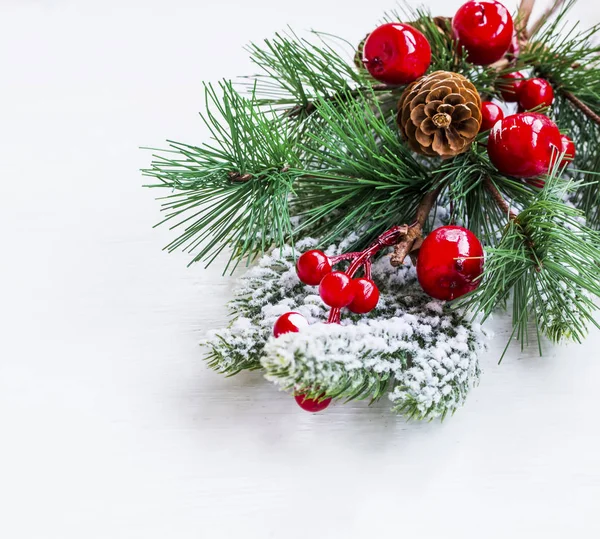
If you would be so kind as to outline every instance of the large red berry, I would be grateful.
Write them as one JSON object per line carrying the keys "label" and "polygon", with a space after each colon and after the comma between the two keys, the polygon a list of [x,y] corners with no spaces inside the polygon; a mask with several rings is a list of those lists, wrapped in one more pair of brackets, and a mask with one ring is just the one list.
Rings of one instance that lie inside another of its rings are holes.
{"label": "large red berry", "polygon": [[319,293],[323,301],[329,306],[335,308],[340,308],[345,307],[351,303],[354,297],[354,290],[351,278],[343,272],[336,271],[328,274],[322,279],[319,288]]}
{"label": "large red berry", "polygon": [[299,332],[302,327],[307,327],[309,324],[305,317],[299,313],[295,312],[287,312],[280,316],[275,323],[273,330],[274,337],[278,337],[284,333]]}
{"label": "large red berry", "polygon": [[460,297],[476,289],[480,283],[478,277],[483,273],[483,248],[476,236],[470,230],[457,226],[445,226],[435,230],[428,235],[420,248],[417,261],[417,277],[424,291],[433,298],[444,300],[452,300]]}
{"label": "large red berry", "polygon": [[311,250],[302,254],[298,259],[296,266],[296,270],[299,278],[304,284],[315,286],[319,284],[324,276],[331,272],[331,262],[324,252],[319,250]]}
{"label": "large red berry", "polygon": [[379,291],[377,286],[372,280],[365,278],[352,279],[352,284],[354,291],[354,298],[347,308],[352,312],[358,314],[364,314],[373,310],[377,305],[379,298]]}
{"label": "large red berry", "polygon": [[574,142],[570,139],[567,135],[561,134],[561,153],[564,153],[564,156],[561,162],[560,166],[564,166],[574,160],[576,154],[576,150]]}
{"label": "large red berry", "polygon": [[503,57],[509,49],[513,36],[514,27],[512,18],[505,5],[493,0],[480,0],[478,1],[470,1],[462,5],[456,13],[452,21],[452,27],[459,44],[467,51],[469,61],[478,65],[487,65],[495,62]]}
{"label": "large red berry", "polygon": [[517,102],[519,99],[519,93],[526,77],[520,72],[512,72],[514,73],[509,73],[502,76],[498,79],[497,86],[501,93],[503,99],[507,102]]}
{"label": "large red berry", "polygon": [[480,131],[486,131],[490,129],[494,126],[496,122],[504,118],[504,113],[502,109],[496,104],[492,102],[488,101],[484,101],[481,106],[482,122],[481,121]]}
{"label": "large red berry", "polygon": [[319,412],[327,408],[330,404],[332,399],[330,398],[325,399],[321,400],[317,400],[308,398],[303,394],[295,394],[295,399],[298,404],[303,410],[314,413]]}
{"label": "large red berry", "polygon": [[552,87],[547,80],[540,78],[535,78],[524,81],[519,90],[518,98],[520,107],[525,111],[535,109],[542,106],[545,107],[549,107],[552,103],[554,99],[554,92]]}
{"label": "large red berry", "polygon": [[507,175],[522,178],[529,178],[547,173],[552,164],[553,153],[559,151],[562,145],[560,132],[555,124],[547,117],[538,113],[519,113],[505,118],[494,125],[490,132],[487,148],[490,159],[499,171]]}
{"label": "large red berry", "polygon": [[376,28],[368,37],[364,45],[363,54],[363,62],[366,68],[375,79],[388,84],[397,85],[410,83],[423,75],[427,70],[431,61],[431,49],[428,41],[421,32],[406,24],[394,23],[389,23]]}

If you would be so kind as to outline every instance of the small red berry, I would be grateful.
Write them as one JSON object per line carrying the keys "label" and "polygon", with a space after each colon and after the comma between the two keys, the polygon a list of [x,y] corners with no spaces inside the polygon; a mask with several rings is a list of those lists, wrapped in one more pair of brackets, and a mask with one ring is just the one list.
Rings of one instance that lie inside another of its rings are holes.
{"label": "small red berry", "polygon": [[519,99],[519,93],[526,77],[520,72],[512,72],[499,77],[497,85],[505,102],[517,102]]}
{"label": "small red berry", "polygon": [[314,286],[318,285],[324,276],[332,271],[331,262],[324,252],[319,250],[311,250],[302,254],[298,259],[296,265],[296,269],[299,279],[305,284]]}
{"label": "small red berry", "polygon": [[322,280],[319,287],[319,293],[324,303],[333,308],[340,308],[345,307],[351,303],[354,297],[354,290],[351,279],[346,273],[335,271],[326,275]]}
{"label": "small red berry", "polygon": [[529,178],[547,173],[552,164],[553,154],[562,147],[560,132],[554,122],[544,115],[537,113],[519,113],[505,118],[494,125],[490,132],[487,147],[489,157],[491,161],[501,173],[520,178]]}
{"label": "small red berry", "polygon": [[554,99],[554,92],[552,87],[547,80],[539,78],[535,78],[524,81],[519,90],[518,98],[520,107],[525,111],[535,109],[539,107],[549,107],[552,103]]}
{"label": "small red berry", "polygon": [[468,1],[460,7],[453,18],[452,23],[453,32],[458,42],[467,52],[469,62],[479,65],[488,65],[501,59],[507,52],[512,42],[514,29],[513,20],[507,8],[499,2],[492,0]]}
{"label": "small red berry", "polygon": [[347,308],[352,312],[358,314],[364,314],[373,310],[377,305],[379,298],[379,291],[377,286],[372,280],[365,278],[352,279],[352,284],[354,291],[354,298]]}
{"label": "small red berry", "polygon": [[570,139],[567,135],[561,134],[561,151],[565,155],[561,161],[560,167],[565,166],[569,163],[573,161],[576,154],[576,150],[574,142]]}
{"label": "small red berry", "polygon": [[429,42],[421,32],[409,25],[397,23],[389,23],[378,27],[369,35],[364,45],[363,54],[363,62],[366,68],[373,77],[379,81],[389,84],[396,85],[410,83],[423,75],[427,70],[431,61],[431,50]]}
{"label": "small red berry", "polygon": [[480,131],[486,131],[490,129],[494,126],[496,122],[504,118],[504,113],[502,109],[496,104],[492,102],[488,101],[484,101],[481,106],[482,122],[480,127]]}
{"label": "small red berry", "polygon": [[283,334],[293,332],[299,332],[302,327],[307,327],[309,324],[305,317],[299,313],[295,312],[287,312],[280,316],[275,323],[273,330],[274,337],[278,337]]}
{"label": "small red berry", "polygon": [[479,285],[479,277],[483,271],[483,248],[476,236],[470,230],[457,226],[445,226],[435,230],[428,235],[420,248],[417,260],[417,277],[424,291],[433,298],[444,300],[452,300],[460,297],[476,289]]}
{"label": "small red berry", "polygon": [[320,400],[307,398],[305,394],[297,394],[294,398],[300,407],[304,410],[313,413],[319,412],[327,408],[330,404],[332,399],[330,398]]}

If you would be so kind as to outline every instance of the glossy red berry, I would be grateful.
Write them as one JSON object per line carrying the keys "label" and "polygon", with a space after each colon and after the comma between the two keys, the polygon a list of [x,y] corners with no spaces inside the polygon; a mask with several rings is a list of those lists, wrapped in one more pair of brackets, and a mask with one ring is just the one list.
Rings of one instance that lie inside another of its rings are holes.
{"label": "glossy red berry", "polygon": [[352,284],[354,291],[354,298],[347,308],[352,312],[358,314],[364,314],[373,310],[376,306],[379,300],[379,291],[377,286],[372,280],[365,278],[352,279]]}
{"label": "glossy red berry", "polygon": [[574,160],[576,154],[576,150],[574,142],[570,139],[567,135],[561,134],[561,153],[564,153],[564,157],[561,161],[561,167],[566,165]]}
{"label": "glossy red berry", "polygon": [[512,18],[506,7],[499,2],[492,0],[468,1],[460,7],[453,18],[452,23],[453,32],[458,42],[467,52],[469,61],[478,65],[488,65],[501,59],[507,52],[512,42],[514,26]]}
{"label": "glossy red berry", "polygon": [[309,324],[305,317],[299,313],[295,312],[287,312],[280,316],[275,323],[273,330],[274,337],[278,337],[283,334],[293,332],[298,332],[301,328],[309,326]]}
{"label": "glossy red berry", "polygon": [[354,298],[354,288],[352,285],[352,280],[346,273],[335,271],[325,275],[321,281],[319,288],[319,293],[324,303],[333,308],[340,308],[348,306]]}
{"label": "glossy red berry", "polygon": [[478,277],[483,273],[483,248],[476,236],[470,230],[457,226],[444,226],[433,231],[425,239],[419,251],[417,262],[417,276],[423,290],[431,297],[442,300],[452,300],[460,297],[476,289],[479,284]]}
{"label": "glossy red berry", "polygon": [[366,68],[373,77],[379,81],[392,85],[407,84],[422,76],[427,70],[431,61],[431,49],[428,41],[420,31],[406,24],[396,23],[389,23],[378,27],[369,35],[364,45],[363,54],[363,62]]}
{"label": "glossy red berry", "polygon": [[504,118],[504,113],[502,109],[496,104],[492,102],[488,101],[484,101],[481,106],[482,122],[481,121],[480,131],[486,131],[490,129],[494,126],[496,122]]}
{"label": "glossy red berry", "polygon": [[518,98],[520,107],[525,111],[531,110],[540,107],[548,107],[553,103],[554,97],[554,92],[552,87],[547,80],[540,78],[533,78],[523,82],[519,90]]}
{"label": "glossy red berry", "polygon": [[302,254],[298,259],[296,265],[296,270],[299,278],[304,284],[315,286],[319,284],[324,276],[332,271],[331,262],[324,252],[319,250],[311,250]]}
{"label": "glossy red berry", "polygon": [[520,178],[529,178],[547,173],[552,164],[553,154],[562,148],[561,135],[556,125],[547,117],[538,113],[519,113],[505,118],[494,125],[490,132],[487,148],[490,159],[499,171],[504,174]]}
{"label": "glossy red berry", "polygon": [[497,86],[505,102],[518,102],[519,98],[519,93],[526,77],[520,72],[512,72],[514,73],[509,73],[502,76],[498,79]]}
{"label": "glossy red berry", "polygon": [[299,406],[304,410],[313,413],[319,412],[327,408],[330,404],[332,399],[330,398],[319,400],[307,398],[305,394],[299,394],[294,397]]}

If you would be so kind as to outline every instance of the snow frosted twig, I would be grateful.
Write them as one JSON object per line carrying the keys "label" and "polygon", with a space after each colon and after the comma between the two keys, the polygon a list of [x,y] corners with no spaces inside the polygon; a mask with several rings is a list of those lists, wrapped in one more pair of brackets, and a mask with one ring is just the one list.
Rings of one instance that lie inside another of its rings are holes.
{"label": "snow frosted twig", "polygon": [[[302,391],[315,397],[326,396],[343,399],[379,399],[387,394],[393,404],[394,411],[416,419],[431,419],[451,413],[463,404],[470,389],[477,383],[480,373],[478,356],[485,347],[484,335],[479,325],[467,322],[461,313],[425,295],[417,284],[413,266],[393,268],[388,257],[382,257],[373,264],[372,272],[379,285],[381,296],[378,307],[368,316],[345,315],[341,324],[326,324],[327,309],[318,296],[315,287],[303,285],[296,276],[293,259],[299,252],[316,246],[316,240],[306,239],[296,245],[297,251],[289,246],[264,257],[242,279],[231,307],[235,319],[228,328],[211,332],[204,343],[209,349],[209,364],[219,371],[233,373],[245,369],[264,368],[266,378],[285,391]],[[311,324],[298,333],[289,333],[276,339],[272,337],[272,327],[279,315],[291,310],[301,312]],[[355,238],[351,237],[338,245],[331,246],[326,252],[331,256],[341,253]]]}

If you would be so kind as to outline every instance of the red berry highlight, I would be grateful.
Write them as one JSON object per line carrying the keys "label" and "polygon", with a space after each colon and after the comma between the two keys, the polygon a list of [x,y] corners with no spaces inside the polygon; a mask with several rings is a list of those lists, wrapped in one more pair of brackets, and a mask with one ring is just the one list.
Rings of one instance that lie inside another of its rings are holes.
{"label": "red berry highlight", "polygon": [[358,314],[364,314],[373,310],[376,306],[379,300],[379,291],[376,285],[372,280],[365,278],[352,279],[352,284],[354,291],[354,298],[347,308],[352,312]]}
{"label": "red berry highlight", "polygon": [[548,107],[553,104],[554,96],[554,92],[552,87],[547,80],[540,78],[533,78],[523,82],[519,90],[518,96],[519,104],[523,110],[527,111],[541,107]]}
{"label": "red berry highlight", "polygon": [[476,65],[487,65],[495,62],[503,57],[509,49],[513,38],[514,25],[511,15],[505,6],[499,2],[492,0],[468,1],[460,7],[453,18],[452,23],[453,32],[458,42],[467,52],[468,60]]}
{"label": "red berry highlight", "polygon": [[299,394],[294,397],[298,405],[304,410],[308,412],[314,413],[319,412],[327,408],[330,404],[332,399],[330,398],[320,400],[307,398],[305,394]]}
{"label": "red berry highlight", "polygon": [[504,174],[520,178],[531,178],[548,172],[552,164],[553,154],[562,148],[561,135],[555,123],[547,117],[538,113],[519,113],[505,118],[494,125],[490,132],[487,148],[490,159],[497,169]]}
{"label": "red berry highlight", "polygon": [[502,109],[496,104],[492,102],[488,101],[483,101],[481,108],[482,118],[482,122],[480,128],[480,132],[490,130],[496,123],[498,121],[504,118],[504,113]]}
{"label": "red berry highlight", "polygon": [[336,271],[325,275],[321,281],[319,288],[319,293],[324,303],[333,308],[340,308],[348,306],[354,298],[354,289],[351,278],[343,272]]}
{"label": "red berry highlight", "polygon": [[574,142],[570,139],[567,135],[561,134],[561,151],[564,155],[560,165],[561,167],[566,165],[574,160],[576,154],[576,150]]}
{"label": "red berry highlight", "polygon": [[319,284],[324,276],[332,271],[331,262],[324,252],[319,250],[311,250],[302,254],[298,259],[296,265],[296,270],[299,278],[304,284],[315,286]]}
{"label": "red berry highlight", "polygon": [[417,262],[417,276],[420,284],[425,292],[432,297],[441,300],[452,300],[460,297],[476,289],[479,284],[478,277],[483,273],[483,248],[477,237],[470,231],[464,228],[456,226],[444,226],[433,231],[426,237],[419,251]]}
{"label": "red berry highlight", "polygon": [[413,81],[422,76],[427,70],[431,61],[431,49],[428,41],[420,31],[406,24],[394,23],[389,23],[376,28],[368,37],[364,45],[363,54],[363,62],[366,68],[373,77],[379,81],[393,85],[405,84]]}
{"label": "red berry highlight", "polygon": [[309,324],[305,317],[301,314],[297,312],[287,312],[280,316],[275,323],[273,330],[273,334],[276,338],[285,333],[299,332],[301,328],[309,326]]}
{"label": "red berry highlight", "polygon": [[525,76],[520,72],[512,72],[504,75],[498,79],[497,85],[505,102],[518,102],[520,90],[524,82]]}

